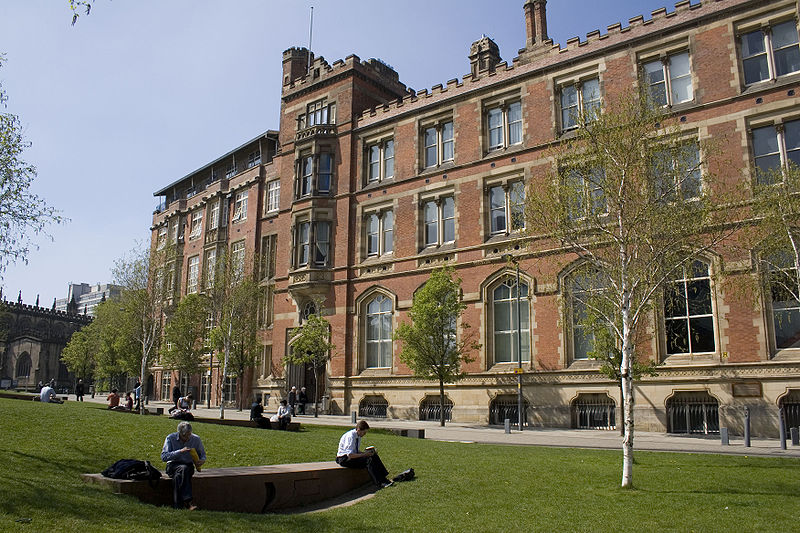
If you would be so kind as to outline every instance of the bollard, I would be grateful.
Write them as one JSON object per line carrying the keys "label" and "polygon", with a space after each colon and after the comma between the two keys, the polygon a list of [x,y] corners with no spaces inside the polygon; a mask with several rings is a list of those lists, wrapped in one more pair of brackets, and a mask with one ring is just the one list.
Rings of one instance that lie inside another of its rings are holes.
{"label": "bollard", "polygon": [[750,434],[750,411],[748,407],[745,407],[745,415],[744,438],[744,443],[745,447],[751,447]]}
{"label": "bollard", "polygon": [[352,411],[351,414],[351,422],[352,424],[356,424],[357,422],[357,413],[356,411]]}
{"label": "bollard", "polygon": [[511,433],[510,420],[511,419],[506,418],[504,421],[504,426],[506,435]]}
{"label": "bollard", "polygon": [[729,445],[729,441],[728,428],[724,427],[720,428],[721,445],[725,446]]}
{"label": "bollard", "polygon": [[784,414],[783,407],[779,407],[779,424],[780,444],[782,450],[786,450],[786,430],[784,422]]}
{"label": "bollard", "polygon": [[791,429],[790,427],[791,441],[793,446],[797,446],[800,445],[800,428],[796,427],[792,427]]}
{"label": "bollard", "polygon": [[192,410],[196,410],[197,408],[197,400],[193,400],[193,403]]}

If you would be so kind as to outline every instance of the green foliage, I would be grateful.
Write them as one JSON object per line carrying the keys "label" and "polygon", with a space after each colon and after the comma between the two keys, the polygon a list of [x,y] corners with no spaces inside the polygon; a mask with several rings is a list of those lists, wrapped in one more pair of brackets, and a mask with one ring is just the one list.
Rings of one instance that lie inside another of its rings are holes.
{"label": "green foliage", "polygon": [[433,271],[428,282],[414,294],[412,307],[409,311],[410,323],[401,323],[394,336],[395,340],[400,340],[403,344],[399,357],[417,376],[451,383],[463,377],[462,364],[472,361],[470,352],[481,348],[474,340],[467,323],[462,323],[460,336],[458,330],[458,321],[466,307],[461,298],[461,279],[454,276],[454,268],[447,266]]}
{"label": "green foliage", "polygon": [[[160,452],[165,435],[175,430],[176,422],[165,417],[136,416],[110,412],[100,404],[68,402],[62,406],[0,398],[3,423],[0,454],[3,458],[3,474],[0,478],[0,531],[43,531],[56,529],[60,532],[114,532],[133,529],[138,532],[257,531],[271,532],[464,531],[581,531],[604,532],[665,531],[737,531],[770,532],[794,530],[797,520],[796,502],[800,487],[800,464],[797,459],[641,452],[637,454],[638,490],[613,489],[620,453],[611,451],[473,444],[403,438],[370,429],[363,442],[377,447],[392,476],[413,465],[418,479],[380,491],[357,504],[315,513],[257,515],[201,511],[190,513],[146,504],[82,482],[79,474],[100,471],[122,457],[148,460],[163,471]],[[195,423],[194,428],[203,441],[208,455],[208,468],[330,460],[343,429],[308,425],[298,433]]]}
{"label": "green foliage", "polygon": [[455,276],[454,269],[448,265],[433,271],[428,281],[414,294],[412,306],[408,313],[412,323],[401,323],[394,335],[395,339],[403,343],[399,357],[417,376],[438,381],[440,392],[440,423],[444,426],[445,416],[445,407],[444,384],[454,382],[465,376],[461,365],[472,361],[471,352],[480,349],[480,344],[476,342],[468,324],[463,322],[460,325],[462,332],[458,332],[459,320],[467,306],[463,302],[461,292],[461,279]]}
{"label": "green foliage", "polygon": [[86,380],[92,376],[97,362],[96,358],[99,350],[97,343],[97,337],[92,333],[91,324],[74,333],[67,344],[61,352],[61,360],[70,372],[74,373],[76,377]]}
{"label": "green foliage", "polygon": [[163,343],[167,347],[162,351],[161,363],[164,367],[178,370],[187,374],[195,374],[202,363],[208,351],[205,345],[204,339],[206,332],[206,321],[209,311],[209,303],[205,297],[197,294],[189,294],[182,299],[169,317],[165,327]]}
{"label": "green foliage", "polygon": [[[39,235],[49,236],[45,229],[48,225],[61,223],[66,220],[52,207],[48,206],[42,198],[30,191],[37,174],[36,168],[22,160],[22,154],[31,144],[24,139],[22,125],[18,116],[10,113],[0,112],[0,281],[9,264],[19,261],[27,264],[27,257],[32,248],[37,248],[32,238]],[[0,86],[0,107],[6,107],[7,96],[1,83]],[[0,53],[0,69],[5,57]]]}
{"label": "green foliage", "polygon": [[[317,314],[312,314],[305,321],[302,326],[292,329],[292,335],[291,348],[284,358],[284,364],[302,365],[309,364],[313,365],[315,380],[315,406],[322,394],[321,387],[326,366],[335,347],[330,341],[330,324],[326,319]],[[317,308],[321,307],[321,302],[317,302]]]}

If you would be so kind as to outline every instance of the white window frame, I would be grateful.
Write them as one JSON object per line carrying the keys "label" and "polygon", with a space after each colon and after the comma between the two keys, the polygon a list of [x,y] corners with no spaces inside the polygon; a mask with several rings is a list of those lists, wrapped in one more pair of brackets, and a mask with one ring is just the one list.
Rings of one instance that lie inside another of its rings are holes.
{"label": "white window frame", "polygon": [[280,190],[280,179],[270,180],[267,184],[266,199],[265,206],[266,204],[266,213],[274,213],[279,210]]}
{"label": "white window frame", "polygon": [[[692,56],[687,49],[680,49],[663,53],[659,57],[642,58],[641,63],[642,83],[645,87],[646,93],[654,104],[661,107],[669,107],[694,101],[694,86],[692,62]],[[689,97],[685,99],[679,100],[675,89],[680,85],[676,81],[688,79]],[[673,66],[676,58],[685,55],[688,71],[684,73],[678,71],[677,67]],[[663,87],[663,103],[654,98],[652,88],[658,85]],[[661,79],[654,83],[651,83],[649,72],[661,72]]]}
{"label": "white window frame", "polygon": [[[421,129],[420,142],[422,150],[422,166],[424,170],[436,168],[446,163],[454,161],[454,141],[455,135],[454,126],[454,122],[452,118],[447,118],[431,123],[425,123]],[[431,149],[434,155],[429,158],[428,154]],[[429,138],[429,133],[433,135],[433,138]]]}
{"label": "white window frame", "polygon": [[[364,369],[382,369],[391,368],[393,356],[393,346],[392,342],[394,307],[394,303],[391,298],[382,293],[378,293],[363,303],[364,322]],[[370,320],[378,320],[378,338],[370,338]],[[387,333],[382,327],[384,318],[388,315],[389,329]],[[370,314],[370,307],[374,303],[377,307],[374,312]],[[384,354],[388,345],[388,361]],[[370,357],[371,350],[376,352],[374,357]]]}
{"label": "white window frame", "polygon": [[327,98],[323,98],[307,104],[305,113],[301,114],[298,118],[298,130],[309,128],[319,125],[332,125],[336,123],[336,106],[335,102],[328,102]]}
{"label": "white window frame", "polygon": [[[702,158],[699,143],[695,140],[687,140],[674,146],[661,150],[656,150],[654,154],[656,158],[665,157],[666,159],[660,162],[654,162],[653,167],[654,188],[657,200],[674,201],[678,199],[685,201],[698,200],[703,193]],[[691,163],[691,168],[681,169],[676,166],[682,163],[689,163],[689,158],[682,156],[680,160],[669,157],[669,151],[683,151],[693,147],[697,159]],[[666,185],[658,174],[658,165],[665,165],[669,167],[665,169],[670,173],[675,173],[671,177],[673,182]],[[697,185],[690,188],[686,184],[694,183]],[[696,194],[686,195],[690,191],[696,191]],[[669,185],[669,191],[665,190]]]}
{"label": "white window frame", "polygon": [[[423,248],[431,248],[453,243],[456,241],[456,213],[454,196],[450,194],[423,200],[421,206],[421,217]],[[435,227],[436,239],[429,239],[429,227]],[[448,204],[452,204],[452,216],[446,216],[445,210]],[[448,226],[452,226],[452,239],[447,239]],[[435,214],[435,218],[427,216],[430,213]]]}
{"label": "white window frame", "polygon": [[[768,22],[758,27],[740,28],[737,34],[737,41],[740,53],[740,61],[742,72],[743,85],[747,87],[774,80],[800,72],[800,68],[778,75],[776,63],[776,52],[773,34],[773,29],[777,26],[785,24],[793,24],[798,40],[780,48],[777,51],[787,49],[793,46],[797,48],[800,54],[800,35],[795,18]],[[763,55],[766,61],[767,73],[767,77],[754,81],[747,82],[747,75],[745,67],[745,62]],[[745,37],[756,34],[761,33],[761,44],[763,48],[762,52],[750,54],[746,57]]]}
{"label": "white window frame", "polygon": [[[501,183],[490,184],[487,189],[487,204],[489,215],[489,232],[491,236],[500,235],[508,235],[525,230],[524,206],[525,202],[525,186],[522,178]],[[495,227],[495,222],[502,212],[503,228]],[[495,201],[502,193],[502,205]]]}
{"label": "white window frame", "polygon": [[366,180],[367,184],[380,182],[394,177],[394,155],[395,151],[394,146],[394,139],[391,137],[367,145],[365,154],[366,166]]}
{"label": "white window frame", "polygon": [[328,267],[331,262],[331,251],[332,225],[330,221],[325,219],[305,219],[296,221],[295,228],[295,248],[294,252],[295,268],[320,267]]}
{"label": "white window frame", "polygon": [[208,228],[212,230],[219,228],[220,214],[220,205],[221,201],[218,200],[211,203],[209,210]]}
{"label": "white window frame", "polygon": [[162,250],[165,248],[167,239],[167,226],[166,225],[159,227],[157,235],[157,241],[156,250]]}
{"label": "white window frame", "polygon": [[217,249],[211,249],[206,252],[204,261],[205,265],[206,277],[204,284],[206,288],[212,288],[214,284],[215,277],[217,264]]}
{"label": "white window frame", "polygon": [[200,261],[199,254],[188,258],[186,294],[192,294],[197,293],[199,281],[199,263]]}
{"label": "white window frame", "polygon": [[[577,80],[566,81],[559,84],[558,97],[561,132],[571,131],[579,127],[577,110],[580,110],[580,115],[589,122],[595,120],[600,111],[602,103],[602,95],[599,75],[595,74],[588,76],[584,76]],[[571,92],[575,92],[575,101],[574,105],[565,106],[565,98]],[[597,93],[587,93],[592,82],[597,82]]]}
{"label": "white window frame", "polygon": [[[393,254],[394,218],[393,210],[390,208],[365,213],[364,220],[364,251],[367,258],[379,257],[386,255]],[[374,240],[374,248],[372,243]]]}
{"label": "white window frame", "polygon": [[[682,294],[686,296],[683,314],[674,314],[667,317],[667,297],[666,292],[669,288],[665,288],[664,316],[665,344],[665,356],[704,354],[712,354],[717,352],[717,326],[715,316],[714,288],[711,279],[711,265],[706,261],[698,259],[691,263],[701,263],[706,269],[705,275],[696,275],[686,270],[691,270],[692,265],[688,265],[683,269],[671,280],[667,282],[666,287],[673,285],[679,286],[683,289]],[[703,319],[711,321],[711,335],[713,343],[713,349],[704,351],[697,351],[692,348],[693,343],[691,325],[693,319],[696,320]],[[705,281],[708,285],[708,303],[711,309],[706,313],[692,312],[689,300],[689,284],[699,281]],[[669,340],[669,331],[667,323],[685,321],[687,329],[688,350],[684,352],[670,352],[668,344]]]}
{"label": "white window frame", "polygon": [[[505,102],[492,104],[486,107],[485,117],[485,121],[487,144],[487,151],[491,152],[522,144],[523,140],[523,131],[522,108],[521,101],[518,99]],[[493,131],[497,132],[498,141],[492,143],[492,136]],[[512,139],[512,133],[516,133],[516,139]]]}
{"label": "white window frame", "polygon": [[234,211],[232,219],[231,218],[232,222],[240,222],[246,220],[247,216],[248,190],[236,192],[234,207]]}
{"label": "white window frame", "polygon": [[245,240],[241,240],[231,243],[230,247],[232,271],[234,279],[241,280],[243,277],[245,269],[246,249]]}
{"label": "white window frame", "polygon": [[[492,330],[491,335],[493,360],[495,364],[517,364],[518,360],[516,347],[517,341],[516,310],[516,280],[512,275],[507,275],[492,286],[491,293]],[[521,353],[523,363],[530,363],[531,359],[530,330],[530,323],[531,309],[529,296],[530,292],[530,284],[525,280],[520,278],[520,286],[525,290],[520,292],[519,302],[521,311],[527,315],[527,321],[520,315],[520,331],[523,342]],[[498,314],[497,310],[499,305],[508,305],[509,329],[498,330]],[[499,358],[498,335],[505,336],[509,339],[508,345],[511,353],[509,358]],[[508,287],[510,297],[497,300],[494,293],[502,286]],[[528,344],[525,350],[524,344]]]}
{"label": "white window frame", "polygon": [[252,168],[261,163],[261,153],[259,149],[248,154],[247,168]]}
{"label": "white window frame", "polygon": [[180,223],[177,217],[171,221],[171,240],[173,244],[177,244],[179,240],[179,235]]}
{"label": "white window frame", "polygon": [[[796,118],[792,120],[786,120],[771,122],[764,124],[752,125],[749,132],[749,137],[752,147],[754,170],[754,177],[759,184],[769,184],[761,177],[768,178],[773,176],[769,171],[786,170],[790,163],[800,165],[800,141],[797,146],[787,145],[787,125],[793,130],[797,128],[797,134],[800,138],[800,119]],[[773,148],[769,152],[757,153],[756,135],[762,133],[768,133],[771,129],[770,142],[774,139],[777,149]],[[759,159],[766,158],[777,159],[778,165],[771,165],[767,167],[767,173],[763,174],[759,165]]]}
{"label": "white window frame", "polygon": [[197,209],[191,213],[190,226],[190,230],[189,239],[192,240],[198,239],[202,234],[202,227],[203,209]]}
{"label": "white window frame", "polygon": [[[566,180],[580,180],[580,186],[582,191],[580,204],[575,206],[569,206],[568,213],[570,220],[577,221],[585,220],[591,217],[598,217],[607,214],[608,210],[607,202],[604,196],[604,192],[600,186],[593,185],[584,178],[583,171],[578,169],[566,167],[563,171]],[[604,171],[598,167],[591,167],[588,172],[592,173],[597,170]]]}

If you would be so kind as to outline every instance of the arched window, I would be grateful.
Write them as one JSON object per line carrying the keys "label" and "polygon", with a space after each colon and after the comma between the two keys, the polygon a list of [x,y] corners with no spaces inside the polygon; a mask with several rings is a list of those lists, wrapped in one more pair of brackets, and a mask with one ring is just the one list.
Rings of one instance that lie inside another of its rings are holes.
{"label": "arched window", "polygon": [[308,301],[304,306],[302,310],[302,321],[304,322],[312,315],[316,314],[317,312],[316,304],[312,301]]}
{"label": "arched window", "polygon": [[23,352],[20,356],[17,361],[16,376],[18,378],[29,378],[32,365],[30,356],[27,352]]}
{"label": "arched window", "polygon": [[666,286],[664,297],[664,312],[666,339],[666,350],[668,355],[677,354],[706,353],[716,351],[709,265],[696,259],[680,271],[673,281]]}
{"label": "arched window", "polygon": [[384,368],[391,367],[392,357],[392,302],[386,295],[378,294],[366,304],[366,349],[365,368]]}
{"label": "arched window", "polygon": [[[516,281],[515,277],[507,276],[492,291],[493,331],[493,351],[495,363],[509,363],[518,362],[517,299],[518,294]],[[522,362],[530,362],[530,306],[528,296],[528,285],[520,281],[519,292],[519,330],[521,340],[520,349]]]}
{"label": "arched window", "polygon": [[388,402],[382,395],[371,395],[369,396],[365,396],[359,403],[359,417],[382,418],[387,418]]}
{"label": "arched window", "polygon": [[666,401],[668,424],[668,433],[719,433],[718,401],[706,391],[693,391],[689,392],[677,392]]}

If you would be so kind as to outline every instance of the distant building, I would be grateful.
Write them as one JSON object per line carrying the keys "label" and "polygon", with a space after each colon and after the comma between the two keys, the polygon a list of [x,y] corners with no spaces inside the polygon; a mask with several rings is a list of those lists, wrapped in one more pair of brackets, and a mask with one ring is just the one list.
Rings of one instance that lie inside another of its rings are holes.
{"label": "distant building", "polygon": [[56,299],[55,310],[66,312],[69,310],[70,303],[74,299],[77,313],[94,316],[94,311],[97,305],[102,302],[113,297],[119,297],[121,289],[119,286],[111,284],[100,284],[90,285],[86,283],[74,284],[71,283],[68,288],[68,294],[66,298],[60,299]]}
{"label": "distant building", "polygon": [[46,383],[54,379],[57,392],[72,391],[74,383],[74,377],[60,360],[61,353],[74,332],[91,322],[91,318],[82,314],[64,312],[19,302],[2,301],[0,305],[0,388],[16,388],[28,390],[38,390],[37,386],[40,381]]}

